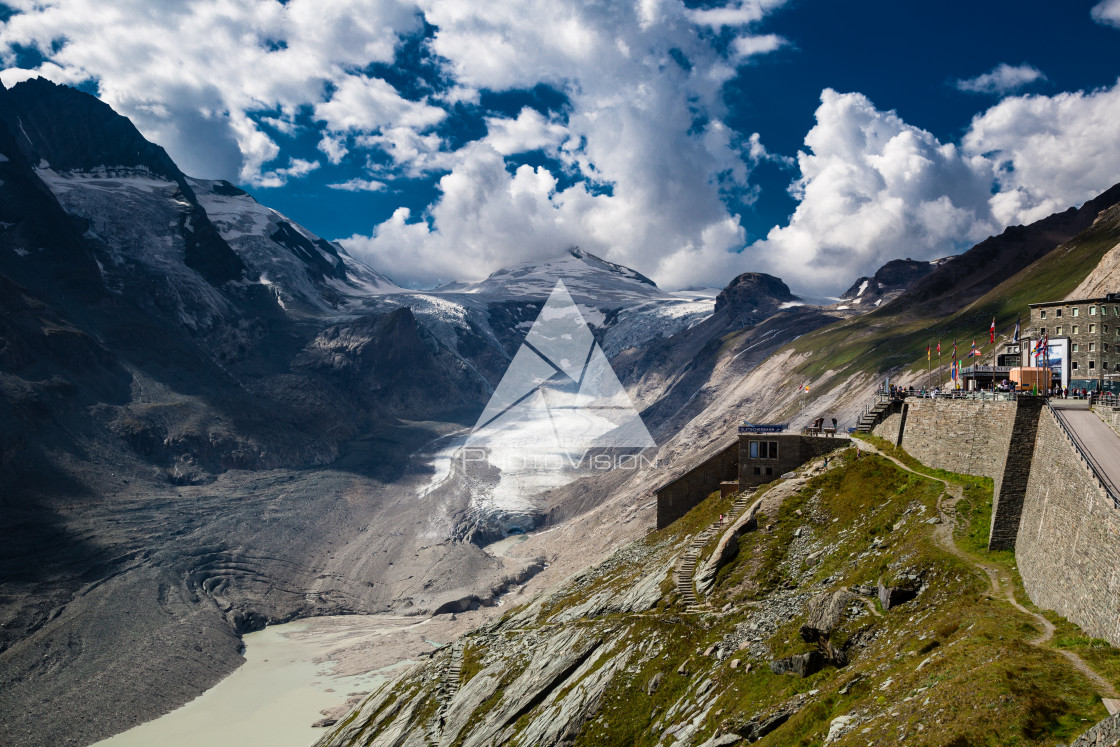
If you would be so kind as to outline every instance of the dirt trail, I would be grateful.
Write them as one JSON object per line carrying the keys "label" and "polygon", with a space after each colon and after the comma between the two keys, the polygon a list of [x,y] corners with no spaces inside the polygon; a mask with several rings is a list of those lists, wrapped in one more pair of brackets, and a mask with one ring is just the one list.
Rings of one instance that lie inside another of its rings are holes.
{"label": "dirt trail", "polygon": [[936,526],[934,534],[935,540],[945,549],[960,558],[984,571],[990,582],[992,596],[1006,601],[1019,611],[1033,619],[1043,632],[1039,637],[1028,642],[1032,645],[1060,654],[1091,681],[1102,698],[1114,699],[1118,697],[1115,688],[1074,652],[1064,649],[1053,648],[1047,645],[1055,635],[1055,626],[1043,616],[1027,609],[1016,600],[1014,593],[1014,585],[1006,569],[985,563],[961,550],[953,540],[956,527],[956,503],[963,498],[963,487],[929,475],[914,471],[895,458],[882,452],[871,444],[854,439],[857,448],[886,458],[901,469],[931,480],[941,482],[946,490],[937,502],[941,523]]}

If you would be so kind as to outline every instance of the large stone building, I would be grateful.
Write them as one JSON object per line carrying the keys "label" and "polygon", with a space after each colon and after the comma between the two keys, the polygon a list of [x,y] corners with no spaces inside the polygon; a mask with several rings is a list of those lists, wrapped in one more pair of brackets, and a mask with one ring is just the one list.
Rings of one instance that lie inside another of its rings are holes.
{"label": "large stone building", "polygon": [[1069,387],[1099,390],[1120,390],[1120,292],[1097,298],[1030,304],[1030,324],[1023,334],[1025,344],[1046,336],[1053,342],[1068,339],[1068,361],[1062,362],[1067,368]]}

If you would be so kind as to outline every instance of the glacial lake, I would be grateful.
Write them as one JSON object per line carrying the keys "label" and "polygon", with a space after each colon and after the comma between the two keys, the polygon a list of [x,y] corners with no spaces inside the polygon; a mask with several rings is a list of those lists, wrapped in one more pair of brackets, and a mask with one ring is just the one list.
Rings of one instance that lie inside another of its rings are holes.
{"label": "glacial lake", "polygon": [[389,634],[425,630],[423,621],[375,616],[352,616],[305,620],[274,626],[244,636],[246,662],[217,685],[175,711],[98,743],[94,747],[245,747],[252,744],[273,747],[308,747],[328,730],[310,726],[321,718],[320,709],[342,704],[351,693],[371,691],[409,661],[362,674],[334,674],[340,662],[334,657],[342,651],[376,647],[379,639]]}

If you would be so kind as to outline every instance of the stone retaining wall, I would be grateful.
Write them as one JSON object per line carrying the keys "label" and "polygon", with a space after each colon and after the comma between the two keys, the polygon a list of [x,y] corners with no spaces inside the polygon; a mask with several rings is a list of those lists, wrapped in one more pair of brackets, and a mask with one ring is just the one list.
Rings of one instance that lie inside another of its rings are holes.
{"label": "stone retaining wall", "polygon": [[[908,401],[904,428],[901,411],[892,413],[872,432],[901,446],[925,464],[955,472],[989,476],[995,481],[995,490],[990,548],[1015,548],[1017,565],[1031,600],[1039,606],[1057,611],[1091,635],[1120,646],[1120,512],[1067,437],[1052,412],[1039,398],[1022,398],[1017,402],[991,402],[922,400]],[[1103,415],[1106,422],[1114,415],[1109,407]]]}
{"label": "stone retaining wall", "polygon": [[720,490],[721,483],[738,479],[740,442],[737,437],[730,443],[714,455],[678,478],[656,490],[657,500],[657,529],[664,528],[696,506],[713,492]]}
{"label": "stone retaining wall", "polygon": [[992,477],[998,489],[1002,481],[1003,471],[1015,418],[1016,403],[1008,401],[988,402],[974,400],[915,399],[904,402],[908,412],[900,441],[898,437],[902,418],[902,412],[893,412],[873,429],[873,433],[899,445],[913,456],[928,466],[968,474]]}
{"label": "stone retaining wall", "polygon": [[1017,402],[1011,435],[1000,481],[995,483],[988,549],[995,550],[1011,549],[1015,548],[1036,448],[1036,438],[1039,420],[1046,401],[1037,397],[1022,397]]}
{"label": "stone retaining wall", "polygon": [[1098,723],[1071,743],[1070,747],[1115,747],[1120,744],[1120,714],[1109,717]]}
{"label": "stone retaining wall", "polygon": [[1120,646],[1120,512],[1067,437],[1051,411],[1047,407],[1039,419],[1034,457],[1015,544],[1016,560],[1028,594],[1037,605],[1059,612],[1093,636]]}
{"label": "stone retaining wall", "polygon": [[1120,408],[1115,408],[1110,405],[1096,405],[1091,408],[1099,417],[1115,431],[1120,432]]}

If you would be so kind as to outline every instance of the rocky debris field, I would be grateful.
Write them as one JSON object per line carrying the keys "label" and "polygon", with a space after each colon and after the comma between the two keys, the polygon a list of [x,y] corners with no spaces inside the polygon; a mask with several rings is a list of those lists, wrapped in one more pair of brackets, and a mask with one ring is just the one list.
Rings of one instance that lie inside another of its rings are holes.
{"label": "rocky debris field", "polygon": [[[649,535],[460,639],[458,651],[448,646],[370,695],[323,736],[317,747],[364,745],[718,745],[755,742],[772,745],[985,744],[1054,744],[1071,741],[1107,715],[1091,684],[1059,656],[1028,644],[1038,634],[1029,619],[989,593],[985,574],[932,541],[938,523],[952,521],[961,535],[986,519],[983,501],[962,502],[954,515],[941,514],[942,483],[899,469],[888,460],[847,449],[826,468],[818,461],[793,477],[764,486],[755,494],[757,521],[744,533],[735,518],[703,546],[701,563],[737,531],[738,553],[724,552],[712,586],[695,607],[683,604],[673,571],[692,539],[728,510],[734,499],[714,495],[674,525]],[[1120,681],[1120,651],[1101,649],[1108,671]]]}

